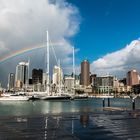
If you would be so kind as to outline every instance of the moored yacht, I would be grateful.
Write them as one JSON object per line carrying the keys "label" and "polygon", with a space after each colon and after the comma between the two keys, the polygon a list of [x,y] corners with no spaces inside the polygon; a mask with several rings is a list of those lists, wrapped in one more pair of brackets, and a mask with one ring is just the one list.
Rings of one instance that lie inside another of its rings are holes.
{"label": "moored yacht", "polygon": [[[47,87],[46,92],[45,90],[46,95],[41,97],[42,100],[66,100],[71,98],[71,96],[70,96],[61,90],[61,84],[60,86],[61,81],[60,80],[60,76],[59,79],[59,89],[56,93],[52,91],[50,91],[50,87],[49,72],[49,65],[50,67],[49,63],[50,59],[49,58],[50,55],[49,52],[50,54],[49,49],[49,35],[47,30],[46,34],[47,32],[47,40],[46,49],[47,55],[46,59],[47,57],[46,63],[47,61],[46,75],[47,73]],[[60,65],[59,66],[60,68]]]}
{"label": "moored yacht", "polygon": [[86,93],[82,94],[76,94],[71,97],[72,100],[81,99],[88,99],[88,94]]}
{"label": "moored yacht", "polygon": [[7,95],[9,94],[3,94],[5,95],[1,95],[0,100],[1,101],[28,101],[29,99],[29,97],[28,96],[24,96],[15,94],[11,94]]}
{"label": "moored yacht", "polygon": [[67,95],[61,95],[63,94],[59,95],[49,95],[41,98],[41,99],[46,100],[67,100],[71,99],[71,97]]}
{"label": "moored yacht", "polygon": [[92,97],[94,98],[114,98],[114,95],[102,94],[104,95],[96,95]]}

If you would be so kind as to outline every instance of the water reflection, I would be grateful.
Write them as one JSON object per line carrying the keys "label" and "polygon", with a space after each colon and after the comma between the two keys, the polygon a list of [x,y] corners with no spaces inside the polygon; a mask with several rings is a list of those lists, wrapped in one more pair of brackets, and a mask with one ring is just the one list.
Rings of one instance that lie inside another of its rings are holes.
{"label": "water reflection", "polygon": [[61,114],[39,115],[28,116],[8,117],[0,117],[0,139],[18,139],[22,140],[27,139],[33,139],[48,140],[52,139],[63,140],[69,140],[78,139],[82,140],[89,139],[104,139],[108,140],[121,139],[119,138],[126,139],[132,139],[136,137],[139,139],[140,137],[139,130],[140,132],[140,122],[139,124],[140,119],[139,112],[137,111],[135,112],[107,112],[95,114],[81,113],[70,113],[66,114],[60,113]]}
{"label": "water reflection", "polygon": [[89,115],[85,114],[84,115],[80,115],[80,123],[81,123],[83,127],[87,127],[87,126],[89,122]]}
{"label": "water reflection", "polygon": [[48,117],[46,117],[45,120],[45,126],[44,139],[46,140],[47,138],[47,129],[48,121]]}

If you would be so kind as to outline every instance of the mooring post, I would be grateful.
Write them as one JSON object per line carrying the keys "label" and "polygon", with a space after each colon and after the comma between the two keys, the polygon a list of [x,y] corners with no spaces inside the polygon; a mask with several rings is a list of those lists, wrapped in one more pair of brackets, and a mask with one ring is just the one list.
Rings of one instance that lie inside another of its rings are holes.
{"label": "mooring post", "polygon": [[110,98],[108,98],[108,107],[110,107]]}
{"label": "mooring post", "polygon": [[105,99],[103,97],[102,101],[103,103],[103,107],[105,107]]}
{"label": "mooring post", "polygon": [[135,110],[135,99],[132,99],[132,109]]}

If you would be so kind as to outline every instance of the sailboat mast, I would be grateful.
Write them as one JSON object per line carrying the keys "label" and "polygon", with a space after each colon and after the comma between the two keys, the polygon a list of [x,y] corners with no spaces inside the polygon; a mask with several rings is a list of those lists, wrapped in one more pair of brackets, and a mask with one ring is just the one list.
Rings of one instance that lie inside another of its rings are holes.
{"label": "sailboat mast", "polygon": [[75,50],[73,46],[73,78],[75,78]]}
{"label": "sailboat mast", "polygon": [[47,45],[46,43],[47,47],[46,45],[47,49],[46,47],[47,53],[46,51],[47,55],[46,53],[47,57],[47,62],[46,60],[47,64],[46,68],[47,80],[47,94],[49,94],[49,81],[50,83],[49,78],[49,54],[50,56],[49,51],[49,35],[48,30],[46,31],[47,37]]}
{"label": "sailboat mast", "polygon": [[75,48],[73,46],[73,83],[74,95],[75,93]]}
{"label": "sailboat mast", "polygon": [[30,58],[28,58],[28,86],[29,84],[30,72]]}
{"label": "sailboat mast", "polygon": [[59,75],[59,96],[61,93],[61,73],[60,62],[60,58],[58,61],[59,73],[58,77]]}
{"label": "sailboat mast", "polygon": [[30,58],[28,58],[28,62],[26,63],[27,65],[27,73],[26,86],[26,91],[29,85],[29,77],[30,79],[29,74],[30,70],[29,72],[30,68],[29,70],[30,66]]}

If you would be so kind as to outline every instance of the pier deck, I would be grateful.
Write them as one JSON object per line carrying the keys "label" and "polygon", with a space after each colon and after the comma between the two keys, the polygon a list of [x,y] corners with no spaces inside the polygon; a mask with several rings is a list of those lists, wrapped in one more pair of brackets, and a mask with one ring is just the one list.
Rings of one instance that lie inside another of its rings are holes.
{"label": "pier deck", "polygon": [[128,111],[130,110],[126,108],[114,107],[104,107],[103,110],[106,111]]}

